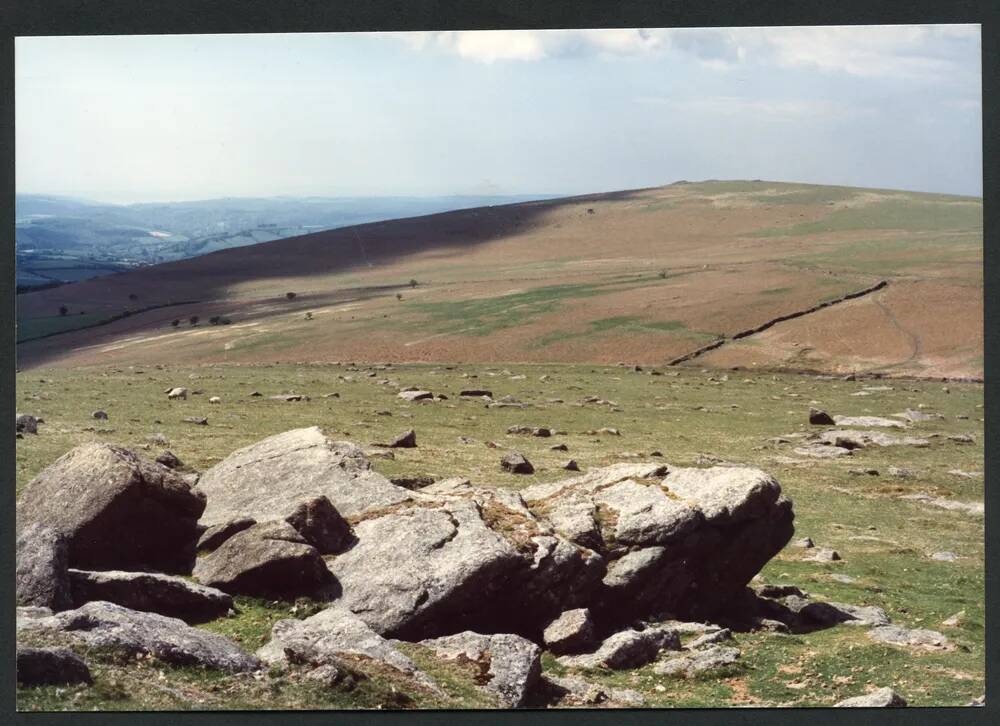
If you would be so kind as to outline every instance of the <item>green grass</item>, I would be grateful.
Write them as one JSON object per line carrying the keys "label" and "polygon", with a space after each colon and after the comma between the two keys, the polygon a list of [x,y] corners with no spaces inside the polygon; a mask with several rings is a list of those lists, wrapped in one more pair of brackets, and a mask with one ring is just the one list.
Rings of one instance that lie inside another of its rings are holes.
{"label": "green grass", "polygon": [[946,271],[958,264],[982,266],[982,237],[973,235],[954,235],[929,238],[904,238],[884,240],[863,240],[839,245],[836,250],[810,253],[786,259],[785,263],[791,266],[809,269],[842,269],[871,274],[890,276],[909,273],[916,269],[924,270],[938,268]]}
{"label": "green grass", "polygon": [[[39,435],[16,440],[17,490],[56,458],[83,441],[108,441],[154,457],[163,447],[146,440],[155,431],[169,437],[169,448],[188,464],[202,471],[241,446],[292,428],[320,424],[334,436],[366,445],[413,427],[419,447],[396,451],[394,460],[372,459],[374,468],[388,476],[466,476],[479,485],[515,488],[565,477],[561,462],[571,456],[586,470],[627,459],[627,453],[660,450],[670,465],[692,465],[700,453],[763,468],[775,475],[796,507],[796,537],[806,536],[841,553],[843,561],[826,565],[804,560],[802,551],[789,546],[762,570],[763,581],[796,584],[821,599],[882,606],[897,624],[943,631],[959,648],[947,653],[925,653],[875,644],[862,630],[844,626],[801,635],[737,634],[742,656],[739,668],[689,681],[658,676],[648,667],[632,671],[587,673],[586,678],[610,686],[640,690],[651,706],[717,707],[741,704],[823,706],[875,686],[892,685],[914,705],[961,705],[984,692],[984,520],[900,499],[900,494],[925,492],[962,501],[983,501],[983,481],[948,474],[951,469],[983,472],[983,386],[926,381],[890,380],[891,389],[860,398],[850,395],[873,383],[824,380],[794,374],[727,372],[674,368],[657,377],[619,367],[513,364],[396,366],[373,377],[344,365],[217,365],[22,371],[17,376],[17,409],[45,417]],[[432,695],[405,679],[362,664],[369,677],[350,690],[322,690],[293,668],[261,680],[151,664],[122,664],[103,656],[91,661],[98,682],[92,687],[20,689],[17,702],[22,709],[348,708],[393,705],[400,707],[478,707],[490,704],[460,664],[440,662],[415,646],[404,646],[413,658],[444,686],[445,696]],[[946,418],[913,425],[912,435],[937,435],[929,448],[866,448],[843,460],[782,463],[795,445],[770,445],[768,437],[813,430],[806,422],[810,405],[843,415],[886,415],[922,405]],[[252,651],[264,643],[276,620],[310,615],[317,603],[285,603],[238,597],[236,615],[199,626],[228,636]],[[459,400],[458,390],[477,386],[533,403],[532,409],[486,409],[480,401]],[[381,377],[447,394],[447,401],[414,405],[397,398],[395,388],[375,383]],[[508,447],[523,451],[537,469],[530,477],[501,472],[499,458]],[[550,426],[567,434],[547,439],[506,434],[511,425]],[[203,391],[185,401],[167,402],[163,390],[173,384]],[[265,398],[283,392],[305,393],[312,400],[290,404]],[[589,394],[616,401],[618,407],[573,404]],[[892,464],[918,470],[915,480],[887,476]],[[958,562],[935,562],[928,555],[945,549],[960,554]],[[963,609],[967,618],[959,628],[941,626],[942,620]],[[967,446],[946,440],[953,433],[972,433],[976,443]],[[621,437],[584,434],[605,425],[620,429]],[[855,467],[876,467],[881,477],[851,475]],[[183,416],[208,416],[207,427],[182,423]],[[90,413],[99,407],[109,412],[110,421],[94,421]],[[600,321],[598,327],[637,324],[620,318]],[[544,669],[555,674],[562,670],[546,655]],[[570,452],[551,452],[552,443],[566,443]],[[220,406],[206,404],[212,394],[224,399]]]}
{"label": "green grass", "polygon": [[642,276],[630,276],[623,282],[588,283],[545,286],[521,292],[490,297],[451,301],[413,303],[411,309],[427,315],[435,332],[479,336],[489,335],[505,329],[515,328],[540,315],[558,310],[564,301],[591,297],[626,290],[660,278],[650,278]]}
{"label": "green grass", "polygon": [[929,231],[967,230],[981,233],[983,222],[982,205],[968,202],[932,201],[911,198],[905,200],[891,199],[858,206],[834,210],[818,221],[801,223],[790,226],[759,231],[750,236],[757,237],[794,236],[836,232],[883,230]]}

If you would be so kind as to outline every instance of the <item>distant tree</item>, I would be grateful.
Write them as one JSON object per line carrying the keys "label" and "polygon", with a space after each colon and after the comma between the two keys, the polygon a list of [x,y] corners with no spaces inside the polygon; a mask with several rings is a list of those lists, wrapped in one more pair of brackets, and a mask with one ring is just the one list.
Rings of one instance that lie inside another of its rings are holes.
{"label": "distant tree", "polygon": [[231,319],[227,318],[221,318],[220,323],[223,325],[228,325],[232,323]]}
{"label": "distant tree", "polygon": [[305,319],[308,320],[312,320],[313,318],[313,314],[311,311],[305,313]]}
{"label": "distant tree", "polygon": [[400,301],[404,298],[403,297],[402,293],[397,293],[396,296],[397,300],[401,300]]}
{"label": "distant tree", "polygon": [[199,316],[197,315],[193,315],[189,318],[189,322],[191,326],[196,326],[199,320]]}
{"label": "distant tree", "polygon": [[296,298],[296,293],[292,292],[288,292],[285,296],[287,300],[292,300]]}
{"label": "distant tree", "polygon": [[221,317],[222,316],[215,315],[217,316],[212,316],[209,320],[210,324],[214,325],[218,325],[220,323]]}
{"label": "distant tree", "polygon": [[121,313],[122,317],[128,317],[132,314],[131,310],[126,309]]}
{"label": "distant tree", "polygon": [[175,328],[177,328],[179,326],[180,322],[180,320],[178,319],[174,319],[171,323],[171,325]]}
{"label": "distant tree", "polygon": [[130,300],[134,300],[133,301],[138,299],[138,295],[134,293],[132,293],[128,296]]}
{"label": "distant tree", "polygon": [[418,281],[415,279],[411,279],[409,282],[410,288],[414,288],[418,286]]}
{"label": "distant tree", "polygon": [[66,316],[68,313],[68,307],[64,305],[60,306],[59,311],[60,316]]}

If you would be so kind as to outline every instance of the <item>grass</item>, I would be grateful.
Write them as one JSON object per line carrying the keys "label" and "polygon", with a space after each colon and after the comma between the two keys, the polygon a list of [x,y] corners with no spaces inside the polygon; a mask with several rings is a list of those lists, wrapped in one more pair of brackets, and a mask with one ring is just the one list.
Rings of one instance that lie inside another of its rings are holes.
{"label": "grass", "polygon": [[556,310],[564,300],[589,297],[627,289],[613,283],[598,283],[594,284],[569,284],[540,287],[528,291],[492,297],[463,300],[415,303],[413,309],[428,315],[437,332],[482,336],[491,334],[507,328],[514,328],[535,317]]}
{"label": "grass", "polygon": [[81,314],[77,313],[64,316],[60,315],[24,319],[18,321],[17,332],[17,342],[28,340],[51,334],[64,332],[90,326],[107,319],[108,315],[100,313],[87,313]]}
{"label": "grass", "polygon": [[809,253],[784,260],[789,266],[810,269],[843,269],[870,274],[889,276],[911,274],[916,270],[938,269],[948,271],[961,264],[982,266],[982,237],[974,235],[941,236],[931,238],[901,238],[885,240],[866,240],[844,243],[835,250]]}
{"label": "grass", "polygon": [[967,230],[981,233],[983,222],[982,205],[968,202],[937,201],[909,198],[904,200],[889,199],[859,206],[836,209],[818,221],[800,223],[787,227],[767,229],[754,233],[754,237],[793,236],[837,232],[883,230],[930,231]]}
{"label": "grass", "polygon": [[[984,520],[900,499],[901,494],[922,492],[963,501],[983,501],[983,479],[950,475],[952,469],[983,472],[983,387],[910,380],[884,381],[893,389],[858,398],[850,394],[876,384],[762,372],[702,371],[697,368],[665,369],[659,377],[618,367],[583,365],[407,365],[380,371],[332,365],[162,366],[23,371],[17,375],[17,409],[44,417],[39,435],[16,440],[17,490],[69,448],[85,441],[108,441],[154,456],[165,447],[196,468],[204,470],[241,446],[292,428],[320,424],[334,436],[366,445],[413,427],[419,447],[395,452],[395,460],[372,459],[374,468],[387,476],[466,476],[479,485],[515,488],[565,477],[561,462],[571,456],[586,470],[659,449],[671,465],[692,465],[701,453],[773,472],[795,505],[797,537],[806,536],[841,553],[842,562],[824,564],[804,560],[802,551],[789,546],[762,570],[764,582],[797,584],[818,598],[883,607],[897,624],[941,630],[959,647],[950,652],[929,653],[876,644],[862,630],[844,626],[801,635],[737,634],[743,655],[738,668],[692,680],[659,677],[648,667],[631,671],[586,673],[585,678],[612,687],[638,689],[652,706],[828,705],[876,686],[892,685],[914,705],[961,705],[984,692]],[[416,646],[403,646],[443,687],[445,695],[433,695],[407,680],[364,663],[357,667],[370,675],[348,690],[319,688],[294,669],[257,679],[102,658],[93,659],[94,687],[19,689],[19,709],[88,709],[460,707],[487,707],[490,699],[472,685],[468,667],[438,660]],[[912,435],[937,435],[929,448],[862,449],[844,460],[788,463],[794,445],[772,445],[767,438],[811,430],[805,419],[810,405],[843,415],[886,415],[922,405],[946,418],[913,425]],[[319,605],[303,601],[299,605],[238,597],[236,615],[199,626],[226,635],[252,650],[262,645],[277,619],[308,616]],[[532,403],[529,409],[485,409],[481,401],[461,400],[457,391],[475,386]],[[446,401],[410,404],[397,398],[395,387],[377,384],[382,377],[449,395]],[[521,450],[537,468],[531,476],[508,475],[499,469],[499,457],[509,448]],[[549,426],[567,432],[551,439],[505,434],[511,425]],[[176,384],[203,391],[185,401],[168,402],[162,390]],[[287,392],[307,393],[312,400],[294,403],[267,400],[266,396]],[[886,470],[895,464],[919,471],[916,479],[890,478]],[[957,562],[937,562],[929,554],[947,549],[961,556]],[[947,434],[972,433],[976,443],[962,445],[946,439]],[[621,437],[583,434],[606,425],[621,430]],[[613,401],[616,405],[576,404],[589,394]],[[965,622],[951,629],[940,622],[962,610]],[[182,423],[184,416],[208,416],[208,427]],[[851,475],[855,467],[878,468],[879,477]],[[94,421],[90,413],[99,407],[109,413],[109,421]],[[600,326],[643,324],[609,317]],[[170,439],[166,447],[147,440],[155,432]],[[562,672],[547,654],[545,671]],[[567,443],[569,452],[550,451],[554,443]],[[220,406],[207,405],[213,394],[223,398]]]}
{"label": "grass", "polygon": [[719,334],[712,332],[690,330],[683,321],[673,320],[648,320],[635,316],[616,316],[588,322],[586,329],[579,331],[556,331],[540,337],[535,341],[535,347],[545,347],[554,343],[581,338],[589,338],[600,333],[613,333],[617,335],[638,335],[664,333],[679,335],[688,340],[697,341],[708,341],[717,338]]}

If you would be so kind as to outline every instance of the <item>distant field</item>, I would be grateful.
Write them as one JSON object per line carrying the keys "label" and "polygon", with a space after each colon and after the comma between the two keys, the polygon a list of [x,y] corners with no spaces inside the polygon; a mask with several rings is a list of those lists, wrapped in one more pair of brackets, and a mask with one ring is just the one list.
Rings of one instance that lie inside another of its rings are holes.
{"label": "distant field", "polygon": [[[61,306],[111,317],[125,309],[196,300],[200,303],[139,314],[109,325],[24,344],[18,352],[24,366],[70,366],[112,360],[120,363],[345,360],[613,363],[620,360],[649,365],[680,357],[706,343],[887,280],[891,284],[868,327],[837,323],[837,336],[826,335],[809,320],[779,324],[764,337],[724,346],[710,358],[727,364],[831,371],[880,370],[902,375],[982,377],[982,202],[975,198],[761,181],[720,181],[494,206],[369,224],[264,243],[19,296],[18,322],[28,330]],[[845,321],[868,303],[857,302],[823,317]],[[215,314],[231,318],[234,325],[210,329],[203,322]],[[203,323],[172,330],[170,320],[198,315]],[[926,305],[913,291],[930,290],[943,307]],[[920,340],[920,345],[896,345],[899,334]]]}
{"label": "distant field", "polygon": [[[274,433],[309,425],[321,425],[334,436],[366,446],[411,428],[416,431],[418,448],[396,450],[394,460],[372,459],[374,468],[387,476],[469,477],[476,485],[515,488],[565,477],[561,464],[571,456],[585,470],[621,461],[657,460],[680,467],[722,461],[758,466],[775,475],[795,506],[796,535],[837,550],[843,559],[832,563],[810,562],[803,551],[789,544],[761,573],[762,582],[800,586],[817,599],[883,607],[895,624],[942,631],[958,648],[947,652],[922,652],[873,643],[862,628],[843,626],[803,634],[737,633],[735,642],[743,654],[737,667],[689,681],[658,677],[650,667],[585,674],[600,685],[637,689],[653,707],[825,706],[873,687],[892,686],[914,706],[958,706],[984,693],[984,519],[900,498],[918,492],[961,502],[983,502],[983,385],[916,381],[841,381],[801,375],[664,369],[656,376],[617,366],[531,364],[395,366],[387,369],[344,365],[165,365],[22,370],[17,377],[17,409],[45,418],[38,435],[17,440],[17,490],[72,446],[92,440],[129,446],[148,458],[166,447],[201,471],[236,449]],[[445,687],[446,695],[436,699],[377,673],[355,690],[318,689],[292,672],[258,681],[157,664],[123,664],[100,654],[91,657],[97,681],[94,687],[21,689],[17,703],[22,709],[357,708],[391,703],[402,693],[414,696],[402,705],[459,708],[492,706],[474,686],[474,672],[458,669],[444,672],[434,659],[420,660]],[[930,447],[868,448],[837,460],[808,459],[770,438],[808,432],[807,413],[813,404],[842,415],[888,415],[919,406],[944,418],[915,424],[907,434],[932,438]],[[299,615],[289,615],[289,604],[240,597],[238,615],[206,625],[254,650],[266,640],[274,620],[314,613],[316,604],[300,603]],[[480,387],[530,403],[527,409],[486,409],[481,401],[460,399],[459,389]],[[500,471],[498,459],[509,447],[522,451],[537,467],[534,475],[517,477]],[[384,379],[449,395],[446,401],[407,404]],[[505,433],[512,425],[549,426],[566,432],[549,439]],[[185,401],[167,402],[163,390],[177,384],[202,392]],[[269,394],[304,393],[312,400],[293,403],[269,400]],[[548,653],[542,661],[546,674],[566,673]],[[184,416],[207,416],[207,427],[183,423]],[[586,434],[601,427],[617,427],[621,436]],[[914,470],[910,478],[891,476],[891,465]],[[959,555],[953,563],[930,558],[941,550]],[[956,443],[946,436],[971,433],[974,443]],[[941,623],[960,611],[965,614],[956,628]],[[879,476],[851,474],[856,468],[877,468]],[[579,403],[593,394],[614,404]],[[164,447],[148,440],[155,432],[167,437]],[[108,411],[108,421],[93,420],[93,410]],[[566,443],[568,452],[551,451],[552,443]],[[221,396],[222,405],[208,405],[209,396]]]}

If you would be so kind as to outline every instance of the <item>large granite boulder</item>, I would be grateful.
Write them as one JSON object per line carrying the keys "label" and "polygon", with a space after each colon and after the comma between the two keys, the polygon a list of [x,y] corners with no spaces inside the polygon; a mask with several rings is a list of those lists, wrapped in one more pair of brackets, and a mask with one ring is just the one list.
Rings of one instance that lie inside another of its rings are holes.
{"label": "large granite boulder", "polygon": [[291,597],[316,594],[319,589],[331,583],[332,579],[318,550],[306,541],[302,535],[286,522],[263,522],[234,534],[208,555],[198,558],[193,574],[199,582],[228,593],[270,597]]}
{"label": "large granite boulder", "polygon": [[197,522],[205,507],[204,496],[192,491],[188,483],[175,472],[160,464],[143,460],[131,451],[107,444],[87,443],[76,447],[50,465],[28,484],[16,505],[17,531],[19,535],[36,523],[52,529],[67,537],[69,566],[90,569],[150,569],[179,574],[189,573],[193,564],[198,533]]}
{"label": "large granite boulder", "polygon": [[78,607],[90,601],[107,601],[135,610],[153,612],[182,619],[190,623],[205,622],[225,615],[234,605],[230,595],[219,590],[190,582],[180,577],[153,573],[112,571],[91,571],[70,569],[69,574],[74,606]]}
{"label": "large granite boulder", "polygon": [[557,532],[578,545],[591,548],[607,559],[607,572],[590,608],[599,620],[625,622],[634,617],[666,613],[688,619],[701,619],[722,610],[790,539],[794,529],[791,502],[783,497],[778,482],[761,470],[741,467],[671,468],[658,464],[619,464],[564,481],[534,486],[520,492],[531,511],[551,522]]}
{"label": "large granite boulder", "polygon": [[410,493],[373,471],[361,448],[349,442],[331,441],[317,426],[284,432],[238,450],[202,474],[196,489],[209,499],[200,523],[208,527],[248,516],[259,522],[282,519],[290,515],[304,503],[317,497],[326,497],[341,516],[349,517],[407,500]]}
{"label": "large granite boulder", "polygon": [[16,541],[16,600],[18,605],[42,607],[57,611],[73,607],[68,572],[68,545],[66,537],[54,529],[36,523],[22,530]]}
{"label": "large granite boulder", "polygon": [[77,608],[46,617],[26,619],[21,628],[62,634],[72,641],[87,647],[121,653],[128,656],[151,655],[169,664],[201,666],[232,672],[252,671],[260,668],[260,662],[223,636],[193,627],[181,620],[152,613],[138,611],[108,602],[94,601]]}

